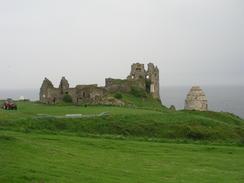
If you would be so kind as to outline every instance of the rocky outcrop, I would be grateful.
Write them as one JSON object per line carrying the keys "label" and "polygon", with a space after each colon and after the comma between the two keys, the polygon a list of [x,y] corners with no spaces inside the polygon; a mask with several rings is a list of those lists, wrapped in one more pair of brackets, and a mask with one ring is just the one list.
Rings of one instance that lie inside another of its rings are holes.
{"label": "rocky outcrop", "polygon": [[192,110],[203,111],[207,111],[208,109],[208,103],[207,98],[205,94],[202,89],[198,86],[193,86],[187,95],[185,102],[185,110]]}

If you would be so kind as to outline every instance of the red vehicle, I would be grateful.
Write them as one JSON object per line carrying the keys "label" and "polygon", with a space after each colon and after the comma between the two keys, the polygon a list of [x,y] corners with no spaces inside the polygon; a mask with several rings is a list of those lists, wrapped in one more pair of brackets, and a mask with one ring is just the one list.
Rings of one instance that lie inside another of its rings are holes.
{"label": "red vehicle", "polygon": [[2,108],[6,110],[17,110],[17,105],[14,103],[12,99],[8,99],[3,103]]}

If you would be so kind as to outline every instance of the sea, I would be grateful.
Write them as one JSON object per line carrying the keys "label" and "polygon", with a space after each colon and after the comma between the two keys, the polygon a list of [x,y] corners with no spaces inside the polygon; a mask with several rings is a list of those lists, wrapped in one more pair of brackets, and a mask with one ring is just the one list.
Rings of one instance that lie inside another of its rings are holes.
{"label": "sea", "polygon": [[[208,101],[209,110],[214,111],[221,112],[219,111],[234,113],[244,119],[244,85],[242,86],[201,86],[207,97]],[[160,92],[162,103],[166,106],[174,105],[178,109],[184,109],[184,103],[186,96],[189,91],[191,87],[187,86],[162,86]],[[7,98],[11,98],[17,100],[22,96],[27,99],[29,99],[32,101],[37,101],[39,97],[39,89],[14,89],[10,90],[0,90],[0,99],[3,100]]]}
{"label": "sea", "polygon": [[[228,112],[233,113],[244,119],[244,86],[201,86],[206,96],[207,96],[209,109],[211,111],[224,112]],[[172,86],[168,87],[162,87],[161,90],[161,96],[163,104],[167,106],[173,105],[178,109],[183,109],[185,100],[187,94],[191,88],[192,87],[182,86]]]}

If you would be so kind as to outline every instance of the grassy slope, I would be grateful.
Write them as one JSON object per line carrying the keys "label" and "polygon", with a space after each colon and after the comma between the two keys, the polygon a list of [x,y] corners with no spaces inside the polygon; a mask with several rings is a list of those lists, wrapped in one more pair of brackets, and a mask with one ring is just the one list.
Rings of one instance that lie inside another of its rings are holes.
{"label": "grassy slope", "polygon": [[244,151],[243,147],[227,146],[194,145],[190,144],[173,144],[163,143],[143,142],[124,140],[116,140],[85,138],[81,138],[76,136],[70,136],[39,134],[32,133],[26,134],[19,132],[1,131],[0,132],[0,182],[8,182],[21,183],[29,182],[74,183],[78,182],[93,183],[155,183],[159,182],[170,183],[175,183],[179,182],[184,183],[198,182],[205,183],[239,183],[244,181]]}
{"label": "grassy slope", "polygon": [[[127,135],[133,139],[137,138],[158,139],[164,138],[171,139],[183,139],[216,141],[244,143],[244,123],[242,119],[227,113],[184,111],[172,112],[161,106],[159,102],[151,99],[139,100],[129,95],[123,95],[123,99],[128,104],[132,103],[139,107],[135,108],[132,104],[130,108],[123,107],[93,106],[84,107],[64,105],[50,106],[36,103],[26,102],[18,103],[19,111],[0,111],[0,182],[55,182],[59,182],[113,183],[160,182],[173,183],[180,182],[184,183],[197,182],[206,183],[210,182],[233,183],[243,182],[244,164],[244,147],[232,146],[222,146],[147,142],[143,141],[119,140],[81,137],[89,134],[112,138],[123,138]],[[97,114],[108,111],[109,116],[78,119],[58,119],[51,117],[38,117],[38,114],[58,115],[73,114]]]}
{"label": "grassy slope", "polygon": [[[229,140],[237,142],[242,142],[244,138],[244,123],[242,119],[227,113],[184,111],[171,112],[164,108],[161,108],[155,104],[155,108],[152,109],[116,107],[96,106],[83,107],[77,106],[50,106],[36,103],[23,102],[18,103],[19,111],[6,111],[0,110],[0,129],[11,130],[15,130],[28,132],[34,130],[56,132],[69,132],[81,134],[87,133],[92,134],[105,134],[153,138],[167,138],[174,139],[181,138],[197,140]],[[49,118],[38,118],[37,114],[61,115],[68,114],[98,114],[103,112],[108,112],[110,116],[78,119],[56,119],[51,117]],[[143,107],[144,103],[140,105]]]}

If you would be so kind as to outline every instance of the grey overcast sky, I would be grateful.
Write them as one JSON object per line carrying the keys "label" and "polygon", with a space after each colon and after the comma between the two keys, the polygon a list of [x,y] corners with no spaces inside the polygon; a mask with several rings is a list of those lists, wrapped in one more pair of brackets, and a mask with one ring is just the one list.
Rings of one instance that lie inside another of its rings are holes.
{"label": "grey overcast sky", "polygon": [[124,78],[130,73],[130,65],[134,62],[140,62],[144,63],[153,62],[159,67],[160,71],[161,86],[176,85],[244,85],[244,0],[0,0],[0,89],[39,88],[44,77],[48,77],[57,86],[62,76],[66,76],[72,86],[79,84],[97,83],[103,86],[105,77]]}

